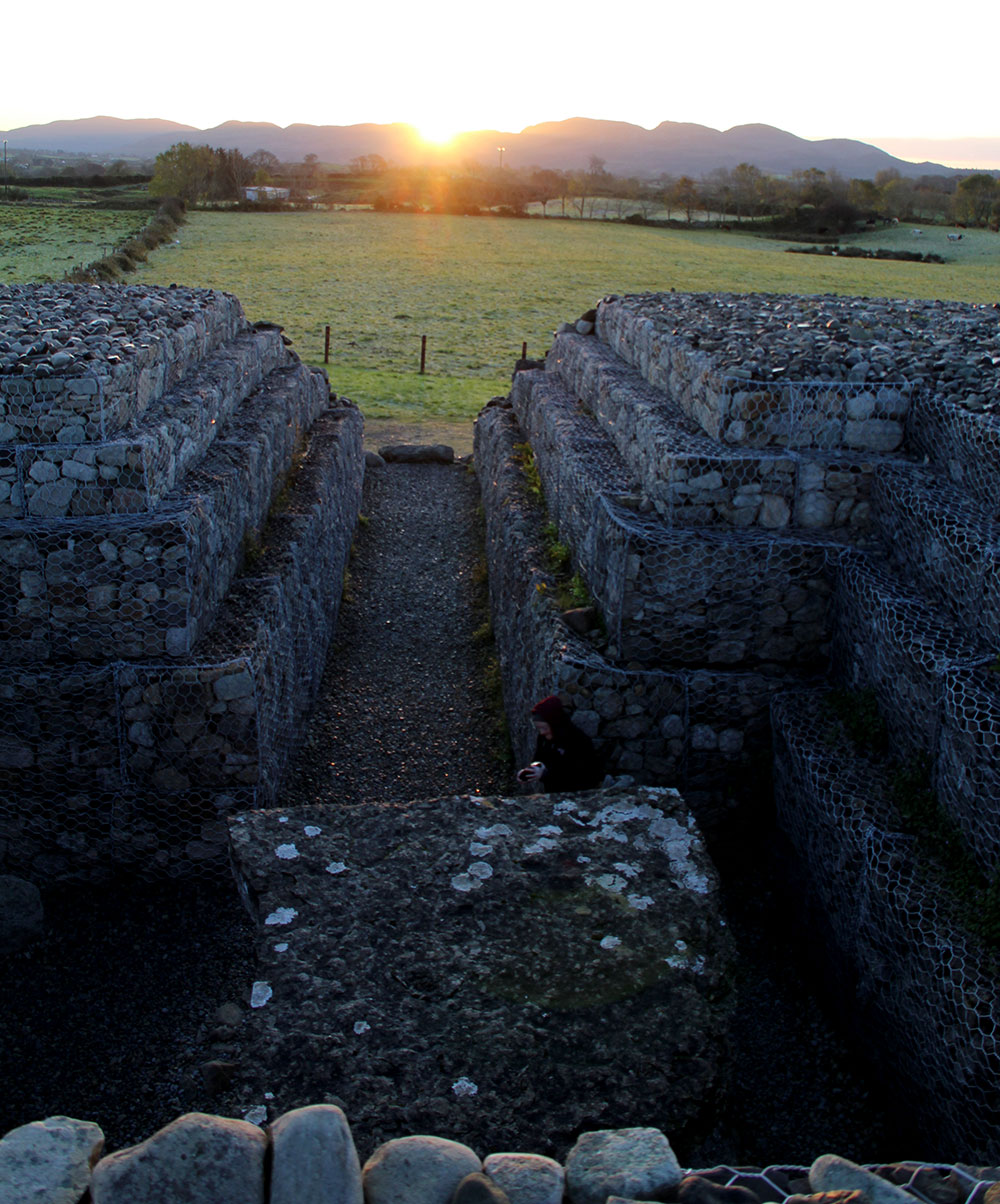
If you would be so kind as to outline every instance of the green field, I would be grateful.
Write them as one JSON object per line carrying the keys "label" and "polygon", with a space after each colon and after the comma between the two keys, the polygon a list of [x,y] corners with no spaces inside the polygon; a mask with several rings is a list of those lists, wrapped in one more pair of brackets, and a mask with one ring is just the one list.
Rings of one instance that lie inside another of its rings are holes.
{"label": "green field", "polygon": [[67,271],[100,258],[116,245],[142,228],[149,219],[149,212],[90,208],[72,204],[42,204],[21,203],[0,205],[0,283],[24,283],[48,279],[60,281]]}
{"label": "green field", "polygon": [[[1000,238],[987,231],[968,231],[960,244],[948,243],[945,228],[928,227],[918,240],[906,226],[858,237],[859,243],[939,252],[952,261],[944,265],[833,259],[784,253],[785,244],[734,231],[653,229],[607,223],[374,214],[367,211],[299,214],[191,214],[176,246],[156,251],[134,279],[143,282],[211,286],[236,293],[251,318],[281,322],[304,360],[322,363],[325,324],[331,327],[330,377],[334,389],[356,399],[369,417],[454,418],[472,416],[491,395],[506,391],[510,371],[524,340],[531,356],[543,354],[559,321],[575,318],[606,293],[670,289],[852,294],[992,301],[997,296]],[[418,376],[420,336],[428,335],[428,375]]]}

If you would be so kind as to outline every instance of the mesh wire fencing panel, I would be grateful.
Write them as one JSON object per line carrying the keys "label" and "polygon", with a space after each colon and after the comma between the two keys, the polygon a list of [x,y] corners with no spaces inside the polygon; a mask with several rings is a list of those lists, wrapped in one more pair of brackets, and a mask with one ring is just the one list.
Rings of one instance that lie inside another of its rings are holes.
{"label": "mesh wire fencing panel", "polygon": [[818,895],[834,941],[858,977],[856,992],[866,1038],[894,1070],[900,1089],[917,1094],[931,1114],[941,1136],[973,1157],[992,1158],[1000,1115],[1000,1015],[995,989],[996,957],[962,926],[953,895],[919,864],[913,837],[900,833],[883,768],[860,755],[835,733],[833,720],[819,693],[784,694],[774,702],[776,802],[781,822],[808,866],[810,888]]}

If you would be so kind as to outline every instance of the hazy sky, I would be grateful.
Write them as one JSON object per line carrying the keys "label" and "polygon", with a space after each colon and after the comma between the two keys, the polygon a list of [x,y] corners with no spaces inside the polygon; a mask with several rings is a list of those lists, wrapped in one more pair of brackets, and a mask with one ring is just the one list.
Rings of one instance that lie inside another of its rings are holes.
{"label": "hazy sky", "polygon": [[[97,115],[165,118],[205,128],[229,119],[318,124],[407,121],[433,136],[476,127],[515,131],[536,122],[582,116],[622,120],[652,128],[662,120],[689,121],[718,128],[761,121],[807,138],[850,137],[887,146],[891,140],[989,139],[988,164],[1000,167],[1000,115],[995,86],[1000,7],[995,0],[971,0],[924,15],[912,6],[872,0],[817,4],[796,0],[670,4],[662,0],[551,0],[545,4],[471,4],[466,0],[362,0],[313,6],[208,0],[136,5],[133,0],[49,0],[43,5],[8,5],[4,17],[4,84],[0,98],[0,128]],[[905,157],[944,159],[947,143],[932,157],[918,149]]]}

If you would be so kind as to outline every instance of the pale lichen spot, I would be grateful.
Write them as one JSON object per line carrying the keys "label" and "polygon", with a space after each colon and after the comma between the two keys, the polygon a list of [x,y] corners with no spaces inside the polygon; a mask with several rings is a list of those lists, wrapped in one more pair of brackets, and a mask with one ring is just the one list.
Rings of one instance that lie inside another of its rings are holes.
{"label": "pale lichen spot", "polygon": [[600,947],[606,950],[615,949],[621,945],[621,939],[613,935],[607,935],[600,940]]}
{"label": "pale lichen spot", "polygon": [[247,1109],[244,1115],[247,1122],[254,1125],[263,1126],[267,1121],[267,1109],[266,1105],[256,1105]]}
{"label": "pale lichen spot", "polygon": [[282,953],[288,950],[289,946],[288,942],[279,942],[274,947],[274,953]]}
{"label": "pale lichen spot", "polygon": [[513,835],[513,829],[505,823],[498,823],[490,826],[481,826],[475,830],[476,837],[481,840],[488,840],[495,837],[508,836]]}
{"label": "pale lichen spot", "polygon": [[594,885],[614,894],[620,894],[627,888],[627,881],[623,878],[617,875],[611,874],[603,874],[599,875],[588,875],[584,878],[588,885]]}
{"label": "pale lichen spot", "polygon": [[576,859],[579,864],[591,864],[591,858],[583,854],[579,854]]}
{"label": "pale lichen spot", "polygon": [[648,896],[641,896],[633,894],[627,896],[627,901],[632,908],[639,910],[645,910],[654,904],[654,899]]}
{"label": "pale lichen spot", "polygon": [[353,1026],[353,1030],[356,1035],[361,1035],[371,1030],[370,1024],[364,1020],[357,1020]]}
{"label": "pale lichen spot", "polygon": [[289,924],[297,917],[298,913],[295,908],[287,907],[279,907],[267,916],[264,923],[269,926],[280,926]]}
{"label": "pale lichen spot", "polygon": [[478,889],[482,886],[481,880],[472,877],[467,873],[462,873],[451,877],[451,885],[453,889],[462,893],[466,893]]}
{"label": "pale lichen spot", "polygon": [[313,838],[321,834],[323,828],[313,825],[308,825],[304,827],[304,834],[308,837]]}
{"label": "pale lichen spot", "polygon": [[478,1085],[466,1076],[462,1076],[457,1081],[452,1084],[452,1090],[458,1098],[475,1096],[478,1092]]}
{"label": "pale lichen spot", "polygon": [[493,846],[482,842],[472,841],[469,845],[469,854],[476,857],[481,857],[490,855],[493,851]]}
{"label": "pale lichen spot", "polygon": [[628,878],[633,878],[638,876],[641,872],[641,868],[638,864],[632,863],[620,862],[614,864],[614,868]]}
{"label": "pale lichen spot", "polygon": [[494,872],[492,867],[489,863],[482,861],[478,861],[472,863],[468,868],[468,873],[471,877],[480,879],[484,881],[492,877]]}
{"label": "pale lichen spot", "polygon": [[560,836],[563,834],[563,830],[559,826],[553,825],[546,825],[539,828],[539,834],[542,836]]}
{"label": "pale lichen spot", "polygon": [[290,821],[288,816],[278,816],[278,822],[282,824],[286,824]]}
{"label": "pale lichen spot", "polygon": [[299,855],[298,851],[294,843],[279,845],[275,851],[276,855],[279,859],[287,860],[296,859]]}
{"label": "pale lichen spot", "polygon": [[250,1004],[251,1008],[257,1009],[266,1005],[273,996],[273,992],[272,988],[268,982],[263,980],[254,982],[252,986]]}
{"label": "pale lichen spot", "polygon": [[348,869],[347,864],[341,861],[336,861],[328,864],[325,868],[325,872],[332,875],[335,875],[343,873]]}
{"label": "pale lichen spot", "polygon": [[542,837],[528,845],[524,846],[522,850],[523,855],[530,856],[538,855],[551,850],[557,847],[557,842],[549,837]]}

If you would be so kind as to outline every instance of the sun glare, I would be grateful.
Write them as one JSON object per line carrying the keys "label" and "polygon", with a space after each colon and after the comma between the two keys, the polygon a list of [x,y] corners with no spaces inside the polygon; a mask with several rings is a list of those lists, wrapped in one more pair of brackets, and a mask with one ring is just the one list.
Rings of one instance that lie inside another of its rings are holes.
{"label": "sun glare", "polygon": [[420,136],[424,142],[440,146],[444,146],[452,141],[458,132],[454,126],[438,122],[422,123],[418,128]]}

